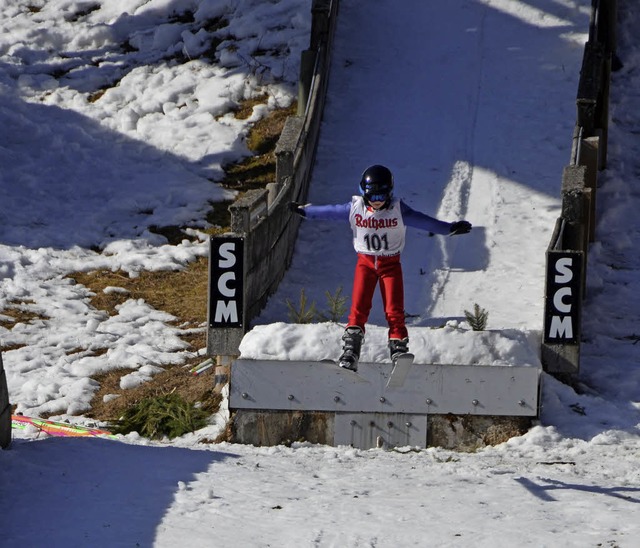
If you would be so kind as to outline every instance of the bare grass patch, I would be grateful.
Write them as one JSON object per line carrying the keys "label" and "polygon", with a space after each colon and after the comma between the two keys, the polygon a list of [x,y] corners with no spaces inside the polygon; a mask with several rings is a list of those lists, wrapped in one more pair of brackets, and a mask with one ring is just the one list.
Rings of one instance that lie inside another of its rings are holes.
{"label": "bare grass patch", "polygon": [[[180,271],[143,272],[136,278],[131,278],[124,272],[99,271],[75,273],[69,276],[92,291],[91,305],[111,315],[117,314],[116,307],[129,299],[143,299],[153,308],[167,312],[176,318],[173,324],[185,331],[182,337],[194,351],[206,347],[206,322],[208,286],[208,258],[199,258]],[[100,387],[93,398],[88,416],[106,422],[119,421],[126,411],[148,398],[156,398],[176,394],[186,402],[198,405],[212,415],[218,410],[221,396],[213,391],[215,367],[199,375],[190,374],[188,366],[201,362],[204,357],[195,355],[183,364],[168,366],[149,381],[135,388],[125,390],[120,388],[120,379],[131,370],[120,369],[94,376]],[[247,143],[255,155],[240,162],[225,166],[225,179],[217,184],[242,192],[254,188],[264,188],[267,183],[275,181],[275,147],[287,117],[296,113],[297,106],[294,102],[289,108],[276,110],[255,124],[249,133]],[[230,225],[229,202],[210,203],[207,221],[213,226],[207,232],[213,235],[228,231]],[[171,244],[178,244],[186,237],[182,227],[151,227],[154,232],[164,235]],[[239,106],[235,114],[239,118],[250,116],[255,105],[267,100],[266,95],[245,102]],[[109,287],[118,287],[119,291],[104,291]]]}

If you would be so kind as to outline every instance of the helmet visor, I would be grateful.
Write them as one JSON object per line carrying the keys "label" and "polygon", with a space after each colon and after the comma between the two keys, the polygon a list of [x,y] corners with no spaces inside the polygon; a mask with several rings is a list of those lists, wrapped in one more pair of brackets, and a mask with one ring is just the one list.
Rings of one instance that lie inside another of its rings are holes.
{"label": "helmet visor", "polygon": [[389,197],[389,193],[365,193],[365,198],[370,202],[382,202],[386,201]]}

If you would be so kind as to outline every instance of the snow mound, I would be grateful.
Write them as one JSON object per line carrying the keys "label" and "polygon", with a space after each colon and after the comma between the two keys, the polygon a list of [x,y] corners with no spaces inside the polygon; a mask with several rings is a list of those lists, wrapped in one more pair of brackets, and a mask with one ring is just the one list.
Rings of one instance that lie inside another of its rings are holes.
{"label": "snow mound", "polygon": [[[539,350],[540,332],[512,329],[497,331],[472,331],[465,322],[449,321],[443,328],[429,328],[417,327],[409,328],[410,351],[416,355],[415,363],[454,365],[514,366],[540,367]],[[240,345],[241,359],[268,360],[317,361],[327,358],[338,358],[341,347],[341,337],[345,326],[331,322],[316,324],[289,324],[280,322],[256,326],[245,335]],[[387,331],[385,327],[370,325],[367,329],[361,355],[361,362],[390,362],[387,346]]]}

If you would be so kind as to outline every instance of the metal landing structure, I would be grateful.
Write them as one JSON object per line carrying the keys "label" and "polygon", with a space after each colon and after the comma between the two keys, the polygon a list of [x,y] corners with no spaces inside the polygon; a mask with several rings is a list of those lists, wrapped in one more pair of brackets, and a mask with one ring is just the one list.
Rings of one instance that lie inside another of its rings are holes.
{"label": "metal landing structure", "polygon": [[[297,421],[314,432],[315,441],[332,445],[349,445],[360,448],[406,446],[425,447],[429,445],[429,426],[432,418],[445,417],[451,422],[453,417],[481,417],[490,418],[489,423],[496,417],[519,418],[534,418],[538,416],[540,369],[532,367],[465,365],[435,365],[413,364],[400,388],[387,387],[392,368],[391,363],[360,363],[357,374],[341,369],[333,363],[304,361],[250,360],[238,359],[231,365],[229,410],[237,416],[236,435],[239,442],[268,445],[278,441],[278,429],[292,430],[292,422]],[[260,426],[246,427],[247,423],[255,422],[260,417]]]}

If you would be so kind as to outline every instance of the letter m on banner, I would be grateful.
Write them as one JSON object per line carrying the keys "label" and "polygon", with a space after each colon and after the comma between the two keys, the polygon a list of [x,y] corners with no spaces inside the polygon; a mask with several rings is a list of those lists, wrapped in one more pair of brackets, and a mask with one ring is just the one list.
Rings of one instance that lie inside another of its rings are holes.
{"label": "letter m on banner", "polygon": [[582,286],[582,267],[583,255],[579,252],[550,250],[547,253],[547,262],[544,329],[544,343],[549,344],[578,344],[580,339],[581,324]]}
{"label": "letter m on banner", "polygon": [[210,239],[209,280],[209,328],[243,328],[244,316],[244,239],[239,237],[215,237]]}

